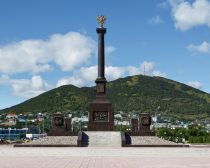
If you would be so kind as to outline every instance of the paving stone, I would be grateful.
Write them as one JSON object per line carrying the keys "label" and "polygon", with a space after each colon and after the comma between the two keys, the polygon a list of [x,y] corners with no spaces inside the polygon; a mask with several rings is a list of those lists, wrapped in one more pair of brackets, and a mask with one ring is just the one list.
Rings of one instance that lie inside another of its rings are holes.
{"label": "paving stone", "polygon": [[210,168],[210,148],[168,148],[120,148],[96,148],[92,147],[88,148],[65,147],[54,148],[56,147],[49,148],[45,147],[39,148],[14,148],[9,145],[0,145],[0,168],[67,168]]}

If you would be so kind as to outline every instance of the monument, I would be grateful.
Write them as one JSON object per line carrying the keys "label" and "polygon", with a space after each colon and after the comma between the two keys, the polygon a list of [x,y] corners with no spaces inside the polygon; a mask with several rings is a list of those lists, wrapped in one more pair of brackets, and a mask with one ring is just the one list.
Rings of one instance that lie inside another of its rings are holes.
{"label": "monument", "polygon": [[89,117],[88,115],[89,120],[88,127],[88,131],[114,131],[114,116],[113,112],[112,103],[107,99],[106,94],[106,84],[107,82],[105,76],[105,58],[104,39],[104,35],[106,32],[106,28],[103,27],[104,22],[106,21],[106,17],[104,16],[97,16],[97,20],[99,24],[100,27],[95,30],[98,34],[98,76],[95,82],[96,84],[96,98],[90,103],[89,112]]}
{"label": "monument", "polygon": [[148,136],[152,135],[150,128],[151,122],[151,117],[149,113],[140,113],[138,119],[136,118],[132,118],[131,121],[132,132],[130,133],[133,135],[144,136]]}
{"label": "monument", "polygon": [[52,126],[52,128],[49,134],[47,135],[52,136],[68,136],[70,135],[72,131],[71,130],[71,116],[69,115],[68,117],[64,117],[64,114],[60,113],[54,113],[52,117],[52,122],[51,120]]}

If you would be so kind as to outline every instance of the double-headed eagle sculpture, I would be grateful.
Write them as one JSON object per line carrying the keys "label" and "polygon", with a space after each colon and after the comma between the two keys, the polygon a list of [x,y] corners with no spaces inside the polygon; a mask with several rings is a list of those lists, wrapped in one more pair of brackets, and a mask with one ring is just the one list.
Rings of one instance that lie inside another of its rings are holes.
{"label": "double-headed eagle sculpture", "polygon": [[104,24],[106,20],[106,16],[102,15],[100,15],[96,17],[97,20],[99,24],[100,28],[103,28],[103,24]]}

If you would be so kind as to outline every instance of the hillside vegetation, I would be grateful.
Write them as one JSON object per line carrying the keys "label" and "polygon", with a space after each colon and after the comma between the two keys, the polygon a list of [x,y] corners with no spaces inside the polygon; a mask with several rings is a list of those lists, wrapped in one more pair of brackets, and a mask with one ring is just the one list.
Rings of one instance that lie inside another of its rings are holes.
{"label": "hillside vegetation", "polygon": [[[110,100],[113,104],[115,111],[123,111],[130,114],[133,114],[141,112],[155,112],[160,105],[159,113],[163,115],[191,119],[196,119],[205,118],[210,116],[210,95],[204,92],[181,83],[175,81],[160,77],[154,77],[138,75],[118,79],[107,83],[107,95]],[[53,113],[59,111],[66,112],[68,111],[80,113],[88,110],[89,101],[90,102],[94,99],[95,95],[95,87],[85,87],[79,88],[72,85],[66,85],[54,89],[44,93],[15,106],[5,109],[1,110],[0,112],[14,112],[18,113],[31,112],[33,113],[38,112],[42,112]]]}

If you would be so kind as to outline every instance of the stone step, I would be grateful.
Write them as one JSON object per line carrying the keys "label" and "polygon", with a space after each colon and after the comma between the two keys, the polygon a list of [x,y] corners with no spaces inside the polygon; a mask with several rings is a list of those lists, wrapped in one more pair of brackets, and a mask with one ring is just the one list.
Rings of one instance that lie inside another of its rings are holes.
{"label": "stone step", "polygon": [[110,131],[87,131],[82,135],[84,136],[83,141],[84,146],[93,147],[121,147],[121,134],[120,132]]}

